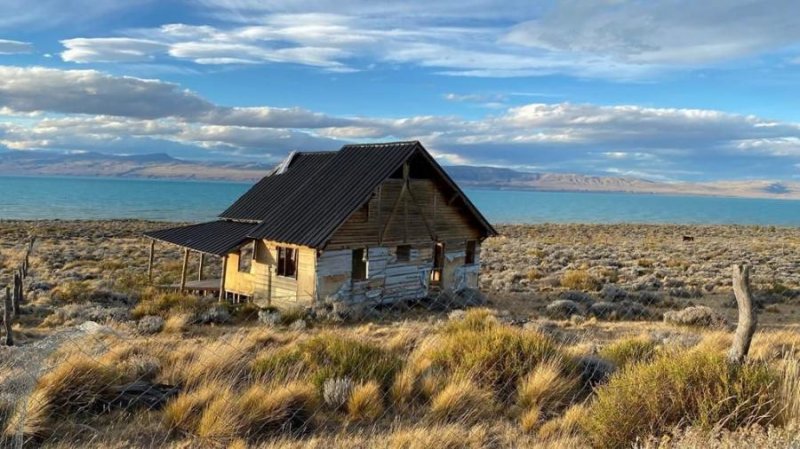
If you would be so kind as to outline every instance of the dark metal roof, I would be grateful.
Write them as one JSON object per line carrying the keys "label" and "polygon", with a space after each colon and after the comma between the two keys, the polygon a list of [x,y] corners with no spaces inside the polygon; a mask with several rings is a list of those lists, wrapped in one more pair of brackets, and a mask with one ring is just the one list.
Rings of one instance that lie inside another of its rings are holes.
{"label": "dark metal roof", "polygon": [[403,163],[416,154],[421,155],[432,167],[441,180],[453,190],[469,211],[486,236],[498,234],[495,230],[418,141],[346,145],[337,152],[294,153],[257,183],[220,215],[221,221],[151,232],[147,236],[212,254],[223,254],[237,246],[245,238],[265,239],[317,248],[322,247],[348,217],[368,200],[375,188],[401,167]]}
{"label": "dark metal roof", "polygon": [[284,197],[249,235],[255,238],[286,242],[314,247],[322,246],[339,225],[367,200],[375,188],[396,170],[417,150],[422,148],[418,141],[381,144],[345,145],[320,169],[310,177],[290,195]]}
{"label": "dark metal roof", "polygon": [[314,178],[316,173],[335,157],[336,152],[304,152],[293,154],[288,165],[289,170],[281,174],[276,174],[277,168],[273,170],[253,186],[219,216],[224,219],[241,220],[260,222],[266,217],[270,216],[273,210],[283,199],[299,189],[307,181]]}
{"label": "dark metal roof", "polygon": [[231,250],[237,247],[242,241],[246,239],[249,232],[254,227],[254,223],[247,223],[221,220],[210,222],[145,232],[145,236],[164,242],[170,243],[204,253],[221,256],[226,254]]}

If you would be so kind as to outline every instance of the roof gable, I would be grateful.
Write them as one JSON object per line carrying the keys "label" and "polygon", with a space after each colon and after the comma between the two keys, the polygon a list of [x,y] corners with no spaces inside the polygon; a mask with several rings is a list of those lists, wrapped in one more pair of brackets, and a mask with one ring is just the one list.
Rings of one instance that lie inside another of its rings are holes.
{"label": "roof gable", "polygon": [[492,235],[497,233],[458,187],[418,141],[388,143],[344,145],[338,152],[294,153],[276,169],[257,183],[224,212],[219,216],[226,219],[258,222],[249,233],[248,237],[315,247],[322,247],[337,229],[361,206],[368,200],[374,189],[395,172],[413,155],[418,154],[428,162],[438,178],[454,191],[483,230],[485,235]]}

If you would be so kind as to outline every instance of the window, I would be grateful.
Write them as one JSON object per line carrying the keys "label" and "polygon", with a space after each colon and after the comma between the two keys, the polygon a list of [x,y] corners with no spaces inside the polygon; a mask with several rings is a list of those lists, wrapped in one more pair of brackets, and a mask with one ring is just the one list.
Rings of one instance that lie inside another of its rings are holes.
{"label": "window", "polygon": [[254,255],[254,241],[252,241],[239,248],[238,270],[239,272],[248,273],[251,271],[252,262]]}
{"label": "window", "polygon": [[396,247],[396,257],[397,261],[401,261],[406,262],[410,260],[410,255],[411,245],[401,245]]}
{"label": "window", "polygon": [[476,258],[476,254],[477,242],[474,240],[467,240],[466,243],[465,261],[465,265],[470,265],[475,263]]}
{"label": "window", "polygon": [[352,280],[363,280],[367,279],[368,275],[367,267],[368,259],[368,252],[366,248],[362,248],[358,249],[354,249],[352,252]]}
{"label": "window", "polygon": [[283,247],[278,246],[277,249],[278,254],[277,269],[277,276],[296,278],[297,272],[297,250],[293,248]]}

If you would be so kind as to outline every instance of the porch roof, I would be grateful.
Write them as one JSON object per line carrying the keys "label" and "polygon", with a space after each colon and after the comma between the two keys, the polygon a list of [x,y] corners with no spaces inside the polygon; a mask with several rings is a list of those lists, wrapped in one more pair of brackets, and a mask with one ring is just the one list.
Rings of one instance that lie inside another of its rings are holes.
{"label": "porch roof", "polygon": [[243,242],[255,225],[251,223],[247,223],[223,220],[150,231],[145,233],[146,237],[187,248],[199,252],[219,256],[223,256]]}

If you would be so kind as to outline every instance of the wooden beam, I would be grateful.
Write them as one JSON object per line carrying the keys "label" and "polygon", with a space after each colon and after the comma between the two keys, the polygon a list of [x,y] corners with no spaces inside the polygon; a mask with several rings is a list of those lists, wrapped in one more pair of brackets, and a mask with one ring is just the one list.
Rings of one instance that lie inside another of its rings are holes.
{"label": "wooden beam", "polygon": [[203,278],[203,271],[204,267],[205,255],[204,253],[199,253],[200,255],[198,271],[198,281],[201,281]]}
{"label": "wooden beam", "polygon": [[456,193],[450,200],[448,200],[447,204],[450,205],[454,202],[461,196],[460,193]]}
{"label": "wooden beam", "polygon": [[150,243],[149,251],[148,272],[148,282],[152,284],[152,272],[154,257],[154,250],[155,240],[151,238]]}
{"label": "wooden beam", "polygon": [[180,285],[180,293],[184,293],[185,289],[188,264],[189,256],[189,250],[187,247],[184,251],[184,256],[183,261],[181,278]]}
{"label": "wooden beam", "polygon": [[228,255],[223,255],[222,258],[222,269],[220,278],[219,295],[218,299],[221,303],[225,297],[225,285],[226,275],[228,260]]}
{"label": "wooden beam", "polygon": [[429,223],[425,215],[424,210],[420,204],[416,200],[410,188],[408,190],[408,194],[412,201],[412,203],[417,209],[419,213],[423,220],[423,222],[430,235],[433,240],[437,240],[435,233],[432,227]]}
{"label": "wooden beam", "polygon": [[406,185],[404,183],[401,191],[393,206],[391,213],[382,227],[379,236],[379,246],[382,245],[383,239],[387,230],[389,225],[396,214],[402,200],[405,194],[406,189]]}

